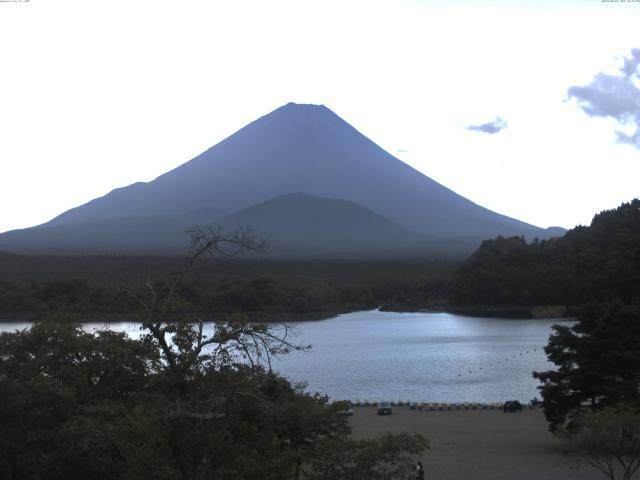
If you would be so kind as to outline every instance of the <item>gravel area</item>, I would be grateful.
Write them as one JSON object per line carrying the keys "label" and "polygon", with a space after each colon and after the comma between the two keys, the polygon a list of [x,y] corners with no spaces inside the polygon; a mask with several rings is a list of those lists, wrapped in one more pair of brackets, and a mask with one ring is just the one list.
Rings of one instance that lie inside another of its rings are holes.
{"label": "gravel area", "polygon": [[605,478],[590,467],[572,469],[564,462],[560,444],[548,431],[542,411],[537,409],[514,413],[487,410],[451,411],[427,411],[411,410],[407,407],[394,407],[392,416],[378,416],[376,407],[356,407],[354,416],[350,418],[353,439],[378,437],[386,432],[397,433],[420,433],[430,440],[431,450],[425,452],[422,458],[428,480],[593,480]]}

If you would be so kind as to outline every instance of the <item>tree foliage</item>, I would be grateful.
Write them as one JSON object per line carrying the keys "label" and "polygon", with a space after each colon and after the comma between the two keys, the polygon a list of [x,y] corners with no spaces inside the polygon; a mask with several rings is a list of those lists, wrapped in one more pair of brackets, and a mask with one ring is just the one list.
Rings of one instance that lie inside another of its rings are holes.
{"label": "tree foliage", "polygon": [[318,446],[311,458],[310,467],[305,473],[305,478],[316,480],[348,479],[354,480],[414,478],[415,466],[414,458],[420,454],[425,448],[429,448],[429,444],[423,437],[416,435],[403,434],[397,435],[385,434],[381,438],[373,439],[366,439],[355,441],[347,440],[324,442]]}
{"label": "tree foliage", "polygon": [[565,452],[569,460],[577,465],[586,464],[596,469],[611,480],[631,480],[640,467],[640,412],[636,410],[609,407],[595,412],[589,411],[581,413],[577,418],[578,428],[574,432],[564,435]]}
{"label": "tree foliage", "polygon": [[308,393],[271,370],[271,358],[303,347],[292,342],[286,325],[278,330],[266,324],[252,324],[242,315],[229,315],[224,321],[205,326],[201,321],[183,322],[175,319],[182,305],[178,290],[196,260],[213,250],[227,254],[238,249],[257,249],[261,247],[247,231],[227,235],[222,230],[195,230],[193,254],[172,281],[160,287],[149,281],[141,293],[125,289],[125,296],[140,306],[143,332],[137,341],[115,332],[88,333],[70,322],[36,322],[30,330],[0,334],[0,478],[9,480],[54,479],[257,479],[318,478],[329,468],[334,479],[349,479],[355,463],[373,479],[388,479],[393,472],[401,472],[408,455],[420,453],[426,445],[421,437],[391,436],[380,441],[360,442],[350,441],[347,420],[338,414],[343,405],[329,403],[326,396]]}
{"label": "tree foliage", "polygon": [[[342,312],[375,308],[381,305],[400,310],[424,308],[435,303],[441,304],[447,295],[447,286],[459,263],[419,259],[391,261],[359,260],[319,260],[223,259],[215,258],[201,258],[179,285],[176,294],[180,301],[180,312],[185,316],[200,315],[216,319],[240,310],[257,321],[282,318],[299,319],[321,318]],[[142,257],[108,256],[68,257],[3,255],[0,251],[0,316],[15,318],[27,315],[42,316],[52,312],[64,312],[87,318],[117,318],[134,315],[139,306],[132,298],[122,295],[120,287],[125,286],[135,295],[146,296],[145,282],[152,280],[159,293],[169,286],[167,272],[178,272],[183,266],[185,257]]]}
{"label": "tree foliage", "polygon": [[617,298],[626,303],[640,300],[640,200],[636,199],[615,209],[597,214],[589,227],[580,226],[568,231],[562,238],[527,243],[523,237],[502,238],[484,241],[476,252],[468,258],[456,273],[451,285],[451,295],[456,305],[577,305],[593,302],[602,302]]}
{"label": "tree foliage", "polygon": [[586,407],[595,410],[608,405],[640,405],[640,305],[609,304],[605,305],[593,305],[583,308],[574,326],[556,325],[545,351],[549,360],[557,366],[555,370],[533,373],[542,383],[540,390],[543,398],[542,405],[552,431],[574,425],[576,416]]}

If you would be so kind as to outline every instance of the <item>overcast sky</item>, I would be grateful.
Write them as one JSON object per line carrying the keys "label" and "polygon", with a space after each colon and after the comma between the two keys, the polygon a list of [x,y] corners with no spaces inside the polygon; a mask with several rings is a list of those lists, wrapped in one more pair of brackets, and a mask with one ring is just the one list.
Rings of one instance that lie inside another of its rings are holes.
{"label": "overcast sky", "polygon": [[640,2],[569,1],[348,1],[126,1],[0,0],[0,232],[39,224],[68,209],[136,181],[148,181],[185,162],[253,120],[290,101],[326,105],[368,137],[416,169],[475,202],[493,210],[540,226],[588,224],[594,213],[640,196],[640,80],[637,75],[640,57],[640,21]]}

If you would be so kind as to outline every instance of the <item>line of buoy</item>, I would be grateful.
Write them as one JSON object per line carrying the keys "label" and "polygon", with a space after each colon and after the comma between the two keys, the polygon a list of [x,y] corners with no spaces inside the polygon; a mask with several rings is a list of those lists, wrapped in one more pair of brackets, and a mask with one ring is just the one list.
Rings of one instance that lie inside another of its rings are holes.
{"label": "line of buoy", "polygon": [[[511,358],[511,359],[515,359],[518,356],[523,356],[525,352],[526,354],[532,353],[538,351],[539,347],[536,347],[531,350],[527,350],[523,353],[524,352],[521,352],[517,355],[514,354]],[[493,368],[497,366],[503,362],[502,360],[497,360],[495,364],[494,363],[490,363],[487,368]],[[472,374],[475,372],[472,370],[468,370],[468,372],[458,373],[457,376],[459,377],[463,377],[463,375],[468,374]],[[504,360],[505,362],[511,360],[507,356]],[[485,368],[483,367],[479,367],[479,370],[483,370]]]}

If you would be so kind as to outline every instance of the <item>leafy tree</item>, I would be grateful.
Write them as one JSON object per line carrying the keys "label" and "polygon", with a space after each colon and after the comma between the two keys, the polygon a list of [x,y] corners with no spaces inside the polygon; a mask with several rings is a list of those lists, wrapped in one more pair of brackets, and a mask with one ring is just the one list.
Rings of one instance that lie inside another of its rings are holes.
{"label": "leafy tree", "polygon": [[408,434],[393,435],[386,434],[378,439],[367,439],[356,441],[345,440],[325,442],[319,446],[315,456],[311,459],[310,469],[305,472],[305,477],[314,480],[348,479],[355,480],[414,478],[415,468],[414,458],[430,445],[423,437],[418,435],[412,436]]}
{"label": "leafy tree", "polygon": [[569,460],[577,465],[586,464],[596,469],[611,480],[631,480],[640,467],[640,414],[637,410],[609,408],[594,412],[589,411],[581,413],[576,419],[578,426],[575,432],[563,435],[565,446],[565,452]]}
{"label": "leafy tree", "polygon": [[211,251],[229,255],[240,249],[260,250],[261,246],[246,230],[228,235],[217,229],[194,229],[193,254],[171,282],[162,286],[148,282],[143,296],[125,288],[124,293],[141,307],[143,334],[139,341],[111,332],[86,333],[77,325],[52,321],[36,323],[30,330],[0,335],[0,478],[12,479],[239,479],[300,479],[303,472],[310,478],[332,468],[336,479],[349,479],[355,462],[360,470],[371,472],[370,478],[389,478],[389,472],[398,472],[408,455],[420,453],[425,445],[422,437],[390,436],[379,442],[354,442],[348,438],[349,429],[345,418],[337,414],[343,405],[329,404],[326,396],[312,395],[271,371],[271,358],[302,347],[291,342],[287,325],[278,330],[266,324],[252,324],[243,315],[232,315],[206,329],[202,321],[184,322],[175,319],[182,306],[177,290],[197,259]]}
{"label": "leafy tree", "polygon": [[[0,335],[0,456],[0,465],[4,465],[3,478],[64,478],[63,472],[76,457],[71,455],[66,462],[61,462],[58,454],[65,443],[60,440],[74,424],[99,424],[117,412],[121,413],[136,404],[136,397],[145,392],[146,382],[158,356],[140,343],[127,339],[124,335],[112,332],[101,332],[95,335],[89,334],[70,324],[36,323],[30,330]],[[109,459],[109,450],[104,450],[104,462]]]}

